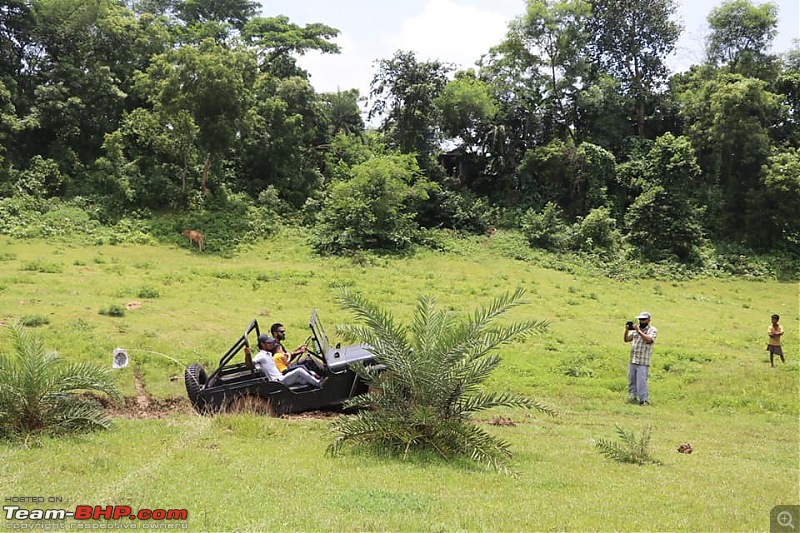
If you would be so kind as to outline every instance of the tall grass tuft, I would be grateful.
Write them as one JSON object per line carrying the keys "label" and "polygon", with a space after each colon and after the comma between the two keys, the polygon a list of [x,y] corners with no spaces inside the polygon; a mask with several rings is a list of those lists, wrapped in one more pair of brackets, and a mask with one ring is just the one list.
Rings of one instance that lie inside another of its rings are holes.
{"label": "tall grass tuft", "polygon": [[603,455],[612,460],[623,463],[631,463],[640,465],[649,464],[662,465],[661,461],[653,458],[649,450],[649,445],[651,434],[651,430],[649,426],[645,427],[642,431],[641,437],[637,438],[635,432],[623,429],[619,424],[615,424],[616,431],[620,442],[614,442],[604,439],[599,439],[596,444],[597,448]]}

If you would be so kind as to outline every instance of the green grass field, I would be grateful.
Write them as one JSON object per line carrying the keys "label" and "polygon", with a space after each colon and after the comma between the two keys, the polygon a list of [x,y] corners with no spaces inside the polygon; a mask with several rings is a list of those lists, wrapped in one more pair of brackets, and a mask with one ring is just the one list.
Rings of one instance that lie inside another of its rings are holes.
{"label": "green grass field", "polygon": [[[45,503],[43,508],[82,505],[127,505],[135,509],[188,509],[190,531],[540,531],[552,530],[767,531],[772,506],[800,503],[800,423],[798,419],[800,300],[797,283],[727,279],[617,281],[596,275],[586,266],[541,254],[526,262],[506,259],[500,251],[503,234],[455,243],[449,253],[426,251],[404,258],[321,258],[311,254],[299,233],[288,231],[227,258],[173,246],[95,246],[0,239],[0,321],[24,318],[65,358],[110,365],[114,347],[126,347],[133,363],[116,374],[123,394],[135,398],[137,373],[154,405],[180,397],[178,408],[154,412],[148,418],[119,416],[110,431],[27,445],[0,443],[0,497],[35,496],[62,498],[65,503]],[[211,368],[253,317],[265,328],[277,320],[286,324],[291,348],[305,341],[310,310],[318,309],[329,330],[350,318],[335,305],[339,287],[361,291],[402,318],[410,316],[419,295],[435,295],[442,307],[465,312],[518,285],[526,289],[528,304],[509,313],[509,319],[547,319],[549,332],[502,349],[503,364],[486,386],[534,396],[559,410],[556,418],[511,409],[481,414],[479,422],[513,445],[515,477],[463,462],[447,464],[434,457],[414,456],[406,461],[350,451],[335,459],[324,454],[332,438],[326,418],[265,418],[246,414],[200,417],[188,409],[180,364],[199,362]],[[642,309],[650,312],[659,331],[650,377],[651,408],[626,404],[628,345],[622,342],[623,325]],[[628,429],[652,428],[651,452],[665,464],[639,467],[609,461],[595,450],[596,439],[615,439],[615,422]],[[781,313],[787,362],[771,369],[765,347],[770,314]],[[692,455],[677,454],[677,445],[689,441],[695,449]],[[29,522],[9,521],[0,516],[0,530]],[[497,416],[509,417],[515,425],[491,425]],[[8,338],[0,335],[0,350],[9,351]],[[109,309],[124,309],[124,316],[110,316]]]}

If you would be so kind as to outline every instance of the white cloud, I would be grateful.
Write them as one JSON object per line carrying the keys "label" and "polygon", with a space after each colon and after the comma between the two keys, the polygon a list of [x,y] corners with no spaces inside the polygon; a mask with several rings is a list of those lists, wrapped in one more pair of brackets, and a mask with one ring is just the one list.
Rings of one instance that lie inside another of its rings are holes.
{"label": "white cloud", "polygon": [[459,69],[469,68],[485,53],[504,38],[508,24],[508,14],[461,4],[453,0],[427,0],[421,12],[405,20],[402,24],[398,49],[415,51],[420,61],[438,60],[455,63]]}
{"label": "white cloud", "polygon": [[371,81],[371,71],[368,59],[364,57],[365,51],[359,48],[358,44],[347,35],[343,34],[334,40],[341,48],[341,54],[324,54],[314,51],[308,53],[298,59],[298,64],[309,72],[311,76],[311,83],[317,92],[325,93],[358,88],[364,97]]}

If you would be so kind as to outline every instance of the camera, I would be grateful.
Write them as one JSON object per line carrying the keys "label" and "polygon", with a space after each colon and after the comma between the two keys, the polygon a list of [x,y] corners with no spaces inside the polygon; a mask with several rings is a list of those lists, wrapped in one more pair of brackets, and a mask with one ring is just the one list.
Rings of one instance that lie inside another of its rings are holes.
{"label": "camera", "polygon": [[634,329],[634,325],[633,321],[629,321],[627,322],[626,323],[626,329],[630,330]]}

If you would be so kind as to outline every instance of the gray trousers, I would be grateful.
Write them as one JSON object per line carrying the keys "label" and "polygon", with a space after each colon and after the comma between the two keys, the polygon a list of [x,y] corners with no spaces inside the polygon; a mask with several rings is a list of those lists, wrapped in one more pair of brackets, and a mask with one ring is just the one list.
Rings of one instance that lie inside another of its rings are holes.
{"label": "gray trousers", "polygon": [[649,366],[630,363],[629,366],[629,395],[641,402],[649,401],[648,384],[648,378]]}
{"label": "gray trousers", "polygon": [[296,368],[283,375],[282,383],[288,387],[299,385],[308,385],[316,387],[320,387],[320,381],[316,379],[304,368]]}

